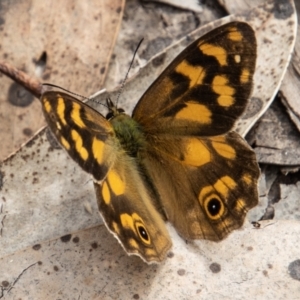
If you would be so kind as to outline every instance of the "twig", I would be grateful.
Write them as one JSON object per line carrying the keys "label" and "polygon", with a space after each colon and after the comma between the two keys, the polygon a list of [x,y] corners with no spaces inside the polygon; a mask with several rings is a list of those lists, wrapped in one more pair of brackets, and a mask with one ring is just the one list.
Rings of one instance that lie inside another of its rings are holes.
{"label": "twig", "polygon": [[42,93],[42,84],[35,78],[31,77],[27,74],[5,62],[1,61],[0,62],[0,72],[1,72],[22,86],[31,93],[39,99]]}
{"label": "twig", "polygon": [[[0,232],[0,236],[2,236],[4,225],[4,221],[6,217],[6,216],[5,214],[1,221],[1,227]],[[1,208],[1,214],[2,212],[2,206]]]}
{"label": "twig", "polygon": [[13,288],[20,278],[28,269],[37,264],[37,262],[33,264],[32,264],[23,270],[15,280],[11,286],[8,290],[7,292],[8,294],[11,290]]}

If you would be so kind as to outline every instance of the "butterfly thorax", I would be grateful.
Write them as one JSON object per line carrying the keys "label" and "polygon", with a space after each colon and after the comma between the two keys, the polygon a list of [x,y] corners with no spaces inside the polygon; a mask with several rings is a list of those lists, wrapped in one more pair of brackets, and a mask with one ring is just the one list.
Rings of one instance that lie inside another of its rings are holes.
{"label": "butterfly thorax", "polygon": [[144,147],[145,143],[145,138],[139,124],[132,118],[124,113],[118,114],[110,120],[114,130],[117,138],[123,149],[132,157],[136,157],[139,150]]}

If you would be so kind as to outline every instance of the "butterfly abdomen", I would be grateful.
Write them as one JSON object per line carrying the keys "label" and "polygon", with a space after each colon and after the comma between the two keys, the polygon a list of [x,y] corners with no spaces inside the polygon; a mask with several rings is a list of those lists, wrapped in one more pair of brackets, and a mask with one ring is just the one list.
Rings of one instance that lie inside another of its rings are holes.
{"label": "butterfly abdomen", "polygon": [[145,138],[139,124],[132,118],[125,114],[119,114],[110,120],[114,130],[117,138],[120,143],[122,148],[132,157],[137,157],[138,151],[144,147],[145,143]]}

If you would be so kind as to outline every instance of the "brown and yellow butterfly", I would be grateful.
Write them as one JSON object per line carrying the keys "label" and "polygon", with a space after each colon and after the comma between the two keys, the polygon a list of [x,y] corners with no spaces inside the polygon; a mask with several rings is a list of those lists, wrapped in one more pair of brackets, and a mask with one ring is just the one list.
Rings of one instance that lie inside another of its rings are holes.
{"label": "brown and yellow butterfly", "polygon": [[172,223],[180,236],[186,239],[205,239],[217,241],[222,239],[229,233],[243,224],[247,211],[258,203],[257,184],[259,170],[255,155],[243,138],[231,130],[235,122],[244,110],[250,96],[256,59],[256,41],[254,32],[250,26],[241,22],[234,22],[216,28],[191,44],[176,58],[148,89],[136,106],[130,118],[122,109],[115,107],[111,100],[107,101],[109,112],[106,118],[82,102],[67,94],[58,92],[45,92],[41,99],[43,110],[49,126],[61,145],[83,170],[91,174],[93,178],[100,212],[108,229],[117,238],[128,254],[138,255],[147,262],[161,262],[172,245],[164,220]]}

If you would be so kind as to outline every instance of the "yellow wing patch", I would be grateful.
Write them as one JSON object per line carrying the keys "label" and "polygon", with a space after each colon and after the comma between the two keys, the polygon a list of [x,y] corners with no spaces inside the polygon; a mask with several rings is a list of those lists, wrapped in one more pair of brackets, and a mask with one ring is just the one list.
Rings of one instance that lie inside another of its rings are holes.
{"label": "yellow wing patch", "polygon": [[225,176],[221,178],[213,185],[202,188],[199,194],[199,201],[202,202],[207,196],[211,194],[215,194],[216,191],[221,195],[226,198],[228,196],[229,190],[230,190],[234,189],[237,185],[235,181],[230,177],[229,176]]}
{"label": "yellow wing patch", "polygon": [[43,98],[43,104],[44,108],[47,113],[50,113],[52,108],[51,107],[51,106],[47,98]]}
{"label": "yellow wing patch", "polygon": [[103,199],[107,206],[108,204],[109,206],[111,199],[111,197],[107,182],[105,180],[102,185],[102,191],[101,189]]}
{"label": "yellow wing patch", "polygon": [[58,100],[57,109],[57,113],[59,117],[59,118],[64,126],[68,125],[67,124],[66,120],[65,119],[65,103],[63,98],[61,97],[59,97]]}
{"label": "yellow wing patch", "polygon": [[211,154],[209,150],[199,139],[195,138],[189,138],[187,142],[185,148],[184,157],[183,161],[185,164],[198,167],[208,163],[211,161]]}
{"label": "yellow wing patch", "polygon": [[175,118],[178,119],[193,121],[203,124],[210,124],[211,122],[212,113],[208,108],[207,106],[198,103],[196,102],[190,101],[185,103],[186,106],[183,108],[176,114]]}
{"label": "yellow wing patch", "polygon": [[71,148],[69,143],[65,138],[61,136],[60,139],[61,143],[66,150],[70,150],[70,148]]}
{"label": "yellow wing patch", "polygon": [[[225,139],[224,142],[220,141],[212,141],[212,145],[215,150],[216,150],[218,154],[226,158],[231,159],[235,159],[236,155],[236,152],[234,148],[229,145],[225,143]],[[213,140],[215,140],[214,137]]]}
{"label": "yellow wing patch", "polygon": [[87,150],[83,145],[83,141],[82,138],[77,131],[73,129],[72,131],[71,129],[71,134],[72,138],[75,143],[75,148],[78,153],[83,160],[86,161],[88,158],[89,154]]}
{"label": "yellow wing patch", "polygon": [[239,64],[241,61],[241,56],[239,54],[235,54],[237,55],[234,55],[234,59],[237,64]]}
{"label": "yellow wing patch", "polygon": [[184,60],[176,67],[175,71],[184,75],[190,79],[189,86],[190,87],[192,87],[198,84],[202,84],[203,80],[203,79],[205,76],[205,71],[203,67],[199,66],[195,66],[191,65],[185,60]]}
{"label": "yellow wing patch", "polygon": [[202,51],[202,53],[206,55],[215,57],[218,61],[221,66],[223,66],[227,65],[227,53],[225,49],[219,46],[211,45],[213,44],[203,43],[205,44],[200,44],[199,47],[200,51]]}
{"label": "yellow wing patch", "polygon": [[229,191],[235,189],[237,185],[237,184],[232,178],[228,176],[224,176],[216,182],[214,186],[215,190],[226,198],[228,197],[228,195]]}
{"label": "yellow wing patch", "polygon": [[125,183],[118,174],[118,173],[113,170],[110,170],[107,176],[107,179],[110,186],[114,194],[117,196],[124,194],[125,188]]}
{"label": "yellow wing patch", "polygon": [[71,117],[74,123],[81,128],[85,128],[86,127],[82,120],[80,116],[80,106],[79,104],[74,102],[72,106],[72,108]]}
{"label": "yellow wing patch", "polygon": [[104,149],[105,145],[103,141],[100,140],[95,137],[93,138],[92,147],[92,152],[94,157],[97,161],[99,165],[103,164],[103,159]]}
{"label": "yellow wing patch", "polygon": [[219,104],[220,105],[224,107],[229,107],[233,105],[235,101],[234,97],[231,97],[235,94],[235,89],[232,87],[228,85],[228,80],[226,76],[224,75],[216,75],[213,80],[212,84],[212,88],[215,93],[219,95],[220,95],[217,100]]}
{"label": "yellow wing patch", "polygon": [[242,176],[242,180],[248,185],[250,185],[252,182],[252,177],[248,174],[246,174]]}
{"label": "yellow wing patch", "polygon": [[132,249],[134,249],[138,250],[139,248],[139,246],[135,239],[131,238],[128,240],[128,242],[129,244]]}
{"label": "yellow wing patch", "polygon": [[242,212],[246,210],[247,208],[246,202],[247,203],[243,198],[238,198],[240,199],[237,199],[235,206],[235,210],[241,213]]}
{"label": "yellow wing patch", "polygon": [[132,216],[126,213],[124,213],[120,215],[120,217],[121,223],[124,228],[130,229],[134,231],[135,231],[134,223],[133,220]]}
{"label": "yellow wing patch", "polygon": [[113,221],[112,224],[112,225],[114,232],[118,234],[119,235],[121,231],[119,226],[118,223],[117,223]]}
{"label": "yellow wing patch", "polygon": [[236,29],[238,28],[233,27],[232,30],[232,32],[229,32],[227,36],[229,40],[236,41],[234,42],[238,42],[242,41],[243,37],[242,33],[241,32]]}
{"label": "yellow wing patch", "polygon": [[249,69],[245,68],[246,69],[243,69],[241,74],[240,77],[240,81],[243,85],[244,84],[249,82],[250,74]]}

